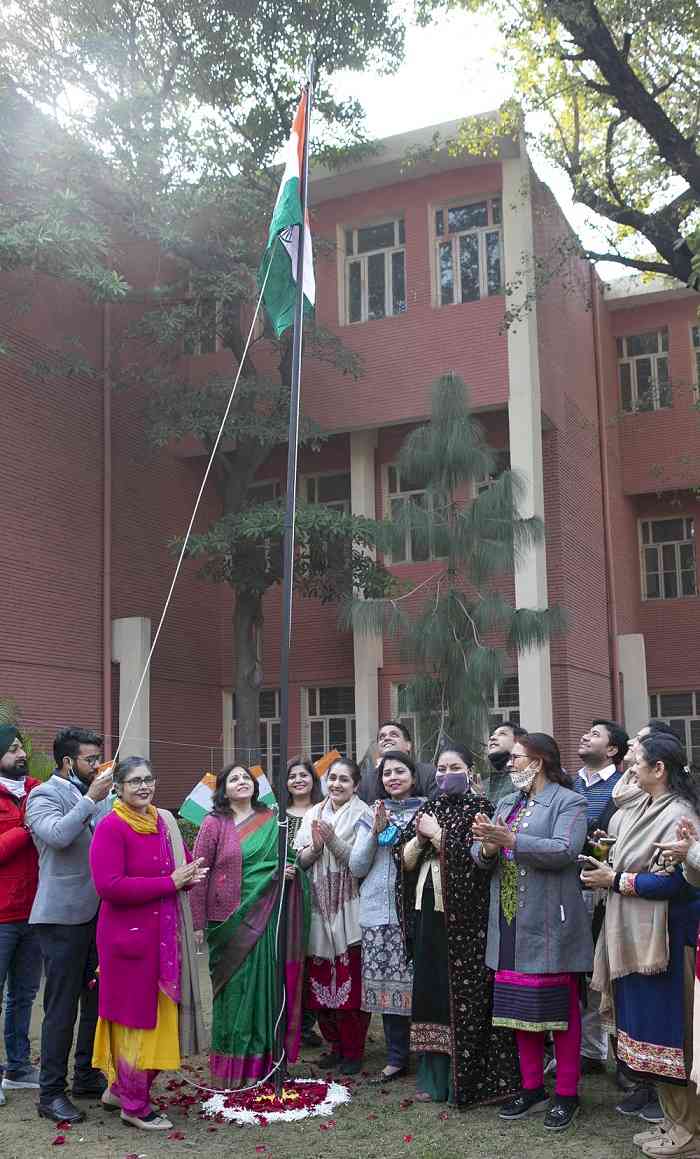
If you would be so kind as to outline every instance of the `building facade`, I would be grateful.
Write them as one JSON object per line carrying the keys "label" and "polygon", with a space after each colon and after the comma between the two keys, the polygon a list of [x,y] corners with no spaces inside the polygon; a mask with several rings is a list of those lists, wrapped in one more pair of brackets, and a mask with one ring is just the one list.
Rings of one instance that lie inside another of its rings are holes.
{"label": "building facade", "polygon": [[[493,694],[492,719],[518,717],[526,727],[556,734],[568,768],[574,768],[578,738],[594,716],[617,716],[633,731],[651,713],[671,720],[700,764],[700,624],[695,530],[700,461],[698,297],[681,287],[626,277],[605,287],[577,251],[560,209],[516,142],[502,142],[497,160],[438,157],[406,166],[407,154],[432,140],[433,129],[386,140],[377,152],[338,173],[314,172],[310,196],[317,247],[317,316],[362,362],[357,380],[309,358],[303,367],[302,406],[329,435],[318,452],[301,451],[300,489],[307,501],[329,503],[358,514],[384,516],[421,496],[395,466],[406,433],[429,417],[431,382],[448,370],[461,375],[499,462],[519,471],[528,485],[522,513],[542,516],[547,533],[503,587],[519,606],[561,605],[570,613],[571,629],[545,647],[514,658],[509,676]],[[8,469],[1,502],[8,546],[2,594],[3,649],[0,658],[0,695],[14,695],[29,726],[47,736],[57,726],[74,720],[120,734],[145,662],[175,564],[167,543],[186,527],[204,462],[199,447],[149,451],[139,410],[111,387],[115,360],[104,356],[130,321],[126,310],[103,311],[73,292],[15,274],[2,277],[6,419],[1,439]],[[199,580],[195,564],[186,564],[129,727],[126,749],[154,757],[165,802],[176,806],[205,768],[216,767],[236,752],[230,592]],[[410,678],[395,639],[371,639],[338,629],[336,609],[309,599],[294,599],[290,748],[316,756],[332,747],[362,756],[382,718],[397,715],[400,686]],[[279,589],[267,593],[261,649],[261,761],[273,765],[279,738]],[[41,376],[36,366],[65,356],[67,336],[77,333],[99,375]],[[428,580],[436,564],[409,539],[390,566],[409,585]],[[193,380],[229,365],[215,344],[182,354]],[[282,448],[260,470],[254,492],[263,497],[280,493],[287,460]],[[154,284],[159,255],[134,253],[136,282]],[[217,513],[213,494],[201,521]]]}

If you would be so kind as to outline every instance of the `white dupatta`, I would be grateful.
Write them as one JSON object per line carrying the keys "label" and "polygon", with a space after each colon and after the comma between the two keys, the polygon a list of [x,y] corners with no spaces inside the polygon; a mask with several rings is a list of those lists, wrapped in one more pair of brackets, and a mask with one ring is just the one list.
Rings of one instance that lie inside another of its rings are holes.
{"label": "white dupatta", "polygon": [[299,851],[312,844],[312,821],[321,819],[334,829],[333,849],[325,843],[321,853],[308,869],[311,892],[311,923],[308,951],[310,955],[332,961],[347,951],[348,947],[361,942],[361,930],[359,922],[359,884],[350,871],[348,863],[349,855],[356,836],[359,822],[368,819],[372,824],[372,811],[355,793],[352,798],[339,809],[335,811],[329,798],[307,810],[294,843],[294,848]]}

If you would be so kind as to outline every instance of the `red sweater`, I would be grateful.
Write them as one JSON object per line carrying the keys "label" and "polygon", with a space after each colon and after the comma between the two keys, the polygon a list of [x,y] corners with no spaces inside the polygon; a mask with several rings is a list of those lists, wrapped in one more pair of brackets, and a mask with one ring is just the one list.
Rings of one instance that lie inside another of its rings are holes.
{"label": "red sweater", "polygon": [[27,777],[25,783],[27,795],[19,801],[0,784],[0,923],[20,922],[28,919],[33,903],[38,881],[38,855],[30,833],[24,827],[24,819],[28,794],[41,782]]}

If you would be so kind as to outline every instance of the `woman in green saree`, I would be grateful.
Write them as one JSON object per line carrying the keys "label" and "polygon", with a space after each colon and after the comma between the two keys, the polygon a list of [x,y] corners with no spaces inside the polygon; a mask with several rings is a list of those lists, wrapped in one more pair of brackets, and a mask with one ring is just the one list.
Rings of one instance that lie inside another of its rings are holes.
{"label": "woman in green saree", "polygon": [[[277,812],[259,800],[259,785],[249,768],[236,763],[223,769],[217,776],[213,810],[200,827],[194,853],[210,870],[207,881],[192,891],[191,900],[194,924],[200,944],[206,931],[213,996],[213,1016],[210,1066],[212,1075],[230,1089],[262,1079],[274,1066],[274,1028],[279,1013],[275,995],[276,959],[275,943],[281,884],[286,876],[279,873]],[[308,887],[304,874],[299,871],[287,876],[285,894],[288,915],[285,966],[287,1009],[286,1051],[288,1061],[295,1062],[299,1050],[303,972],[309,918]]]}

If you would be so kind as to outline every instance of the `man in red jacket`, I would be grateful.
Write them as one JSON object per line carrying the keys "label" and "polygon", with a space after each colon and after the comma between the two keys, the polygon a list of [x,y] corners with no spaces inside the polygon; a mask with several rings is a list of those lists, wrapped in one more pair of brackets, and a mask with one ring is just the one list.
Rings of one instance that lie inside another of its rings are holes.
{"label": "man in red jacket", "polygon": [[30,1061],[29,1029],[32,1007],[41,979],[42,960],[37,929],[28,923],[38,881],[38,854],[24,820],[27,796],[40,782],[28,776],[27,759],[19,729],[12,725],[1,725],[0,730],[0,1001],[6,986],[4,1032],[6,1066],[0,1094],[0,1106],[5,1103],[4,1089],[39,1087],[39,1071]]}

